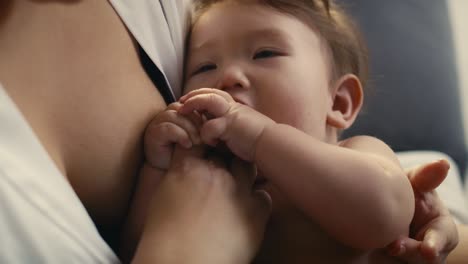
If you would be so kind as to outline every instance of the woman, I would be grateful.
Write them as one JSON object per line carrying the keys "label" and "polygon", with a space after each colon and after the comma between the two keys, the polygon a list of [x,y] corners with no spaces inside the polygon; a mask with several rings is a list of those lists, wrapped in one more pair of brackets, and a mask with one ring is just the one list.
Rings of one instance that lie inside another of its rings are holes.
{"label": "woman", "polygon": [[[147,124],[153,116],[165,107],[164,96],[168,100],[179,95],[178,82],[181,78],[183,39],[185,32],[188,1],[159,0],[123,1],[45,0],[4,0],[0,4],[0,98],[2,108],[0,118],[2,125],[0,132],[0,188],[2,212],[0,224],[2,245],[10,245],[2,250],[0,262],[72,262],[86,263],[101,262],[118,262],[118,258],[100,236],[115,248],[128,207],[136,177],[143,161],[141,136]],[[135,262],[162,263],[174,261],[173,257],[204,263],[239,263],[253,255],[261,240],[261,232],[250,238],[242,237],[213,254],[215,236],[221,232],[233,233],[237,230],[263,230],[269,211],[268,200],[263,196],[252,195],[246,187],[235,199],[226,199],[227,188],[251,183],[247,165],[237,162],[228,170],[218,163],[205,160],[199,152],[178,150],[182,163],[172,166],[151,203],[148,221],[138,247]],[[202,185],[187,197],[179,189],[193,190],[194,184],[203,184],[199,177],[219,178],[229,183],[222,188],[210,189],[208,185]],[[187,229],[168,224],[164,232],[154,227],[181,219],[199,219]],[[239,206],[237,222],[226,216],[213,214],[218,207],[234,208]],[[149,71],[153,64],[161,73],[149,78],[139,58],[148,59]],[[195,205],[196,198],[208,194],[210,203],[201,210]],[[451,224],[442,218],[442,230]],[[213,216],[218,232],[206,232],[213,229]],[[248,217],[254,217],[260,221],[242,221]],[[173,201],[180,201],[177,206],[171,206]],[[405,254],[404,258],[410,259],[412,254]],[[416,174],[422,178],[429,173]],[[454,243],[440,243],[449,247]],[[160,212],[171,212],[161,217]],[[178,254],[171,254],[176,247]],[[446,239],[453,241],[453,236]]]}

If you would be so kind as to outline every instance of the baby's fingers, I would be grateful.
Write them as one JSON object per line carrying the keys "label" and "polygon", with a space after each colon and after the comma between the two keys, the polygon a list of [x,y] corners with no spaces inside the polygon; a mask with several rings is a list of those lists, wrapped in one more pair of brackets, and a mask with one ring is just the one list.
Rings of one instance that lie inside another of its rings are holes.
{"label": "baby's fingers", "polygon": [[175,124],[170,122],[159,123],[157,126],[152,127],[150,133],[154,133],[154,135],[159,135],[155,137],[149,136],[145,136],[145,152],[146,158],[149,164],[154,167],[162,169],[168,169],[170,164],[171,159],[174,145],[176,143],[186,148],[190,148],[192,146],[192,142],[189,135],[186,130]]}
{"label": "baby's fingers", "polygon": [[176,102],[172,103],[167,106],[167,110],[174,110],[176,111],[183,105],[179,102]]}
{"label": "baby's fingers", "polygon": [[179,110],[179,113],[186,115],[195,111],[202,113],[207,113],[211,116],[215,117],[219,117],[224,115],[230,110],[231,106],[230,102],[223,97],[217,94],[213,93],[207,94],[202,94],[194,96],[186,100],[183,105]]}
{"label": "baby's fingers", "polygon": [[202,88],[190,92],[179,99],[179,102],[184,103],[189,99],[195,96],[205,94],[216,94],[222,97],[227,101],[229,102],[234,101],[231,95],[228,93],[222,90],[211,88]]}
{"label": "baby's fingers", "polygon": [[[201,124],[201,121],[197,120],[196,118],[188,117],[181,115],[175,110],[167,110],[162,114],[158,115],[156,119],[148,126],[147,131],[145,137],[152,137],[156,139],[161,138],[163,141],[166,137],[166,134],[161,134],[162,131],[157,127],[162,123],[166,123],[164,122],[172,123],[180,127],[185,130],[188,134],[191,140],[195,144],[200,144],[201,142],[199,133],[198,128]],[[181,108],[179,105],[177,109]],[[169,107],[173,105],[172,103]]]}
{"label": "baby's fingers", "polygon": [[217,118],[219,119],[214,119],[210,120],[206,123],[205,123],[200,132],[202,140],[205,144],[215,147],[221,139],[222,142],[224,140],[223,135],[225,132],[227,128],[227,123],[225,118]]}

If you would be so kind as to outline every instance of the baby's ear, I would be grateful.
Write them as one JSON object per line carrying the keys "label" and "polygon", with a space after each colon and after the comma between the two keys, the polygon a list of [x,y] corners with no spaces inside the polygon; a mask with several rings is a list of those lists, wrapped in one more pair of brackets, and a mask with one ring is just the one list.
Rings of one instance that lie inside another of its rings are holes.
{"label": "baby's ear", "polygon": [[355,120],[363,104],[363,89],[360,81],[354,74],[346,74],[336,81],[331,91],[332,105],[327,114],[327,124],[338,129],[345,129],[350,127]]}

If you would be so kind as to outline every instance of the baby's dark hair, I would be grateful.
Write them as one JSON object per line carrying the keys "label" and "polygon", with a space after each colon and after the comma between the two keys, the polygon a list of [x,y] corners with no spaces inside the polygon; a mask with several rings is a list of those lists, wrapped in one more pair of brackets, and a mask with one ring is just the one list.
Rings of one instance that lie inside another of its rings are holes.
{"label": "baby's dark hair", "polygon": [[339,5],[332,0],[194,0],[194,8],[193,25],[197,21],[199,17],[215,4],[225,2],[234,2],[246,4],[258,4],[273,8],[277,11],[299,18],[310,26],[316,31],[325,42],[329,49],[331,54],[331,82],[335,81],[340,77],[349,73],[355,74],[360,80],[364,87],[368,77],[368,63],[367,48],[363,40],[362,36],[355,23]]}

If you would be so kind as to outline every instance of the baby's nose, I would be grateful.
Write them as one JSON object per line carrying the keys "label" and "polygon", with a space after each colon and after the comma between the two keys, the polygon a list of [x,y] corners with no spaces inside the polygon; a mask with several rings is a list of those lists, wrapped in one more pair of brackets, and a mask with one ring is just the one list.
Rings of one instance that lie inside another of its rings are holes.
{"label": "baby's nose", "polygon": [[217,88],[223,90],[236,89],[240,88],[247,89],[250,87],[250,83],[248,78],[243,70],[239,67],[230,67],[225,70],[222,75],[219,81]]}

